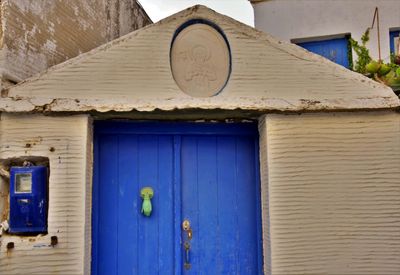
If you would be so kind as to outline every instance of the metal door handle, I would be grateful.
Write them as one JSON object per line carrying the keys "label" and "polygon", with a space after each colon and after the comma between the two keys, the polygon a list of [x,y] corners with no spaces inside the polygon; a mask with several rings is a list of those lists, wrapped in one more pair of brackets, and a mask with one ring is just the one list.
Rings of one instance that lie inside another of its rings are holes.
{"label": "metal door handle", "polygon": [[191,230],[189,219],[188,221],[187,219],[183,221],[182,226],[183,231],[187,234],[187,237],[185,241],[183,246],[184,248],[184,267],[187,271],[188,270],[191,268],[190,259],[190,247],[191,249],[190,240],[192,239],[193,235],[192,228]]}
{"label": "metal door handle", "polygon": [[185,256],[184,254],[185,258],[184,268],[187,270],[191,268],[190,259],[190,243],[187,241],[186,240],[184,244]]}

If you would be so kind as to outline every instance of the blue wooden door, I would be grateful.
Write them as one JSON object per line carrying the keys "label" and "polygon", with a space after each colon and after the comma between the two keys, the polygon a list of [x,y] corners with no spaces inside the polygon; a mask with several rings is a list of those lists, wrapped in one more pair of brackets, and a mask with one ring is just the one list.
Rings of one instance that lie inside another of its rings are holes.
{"label": "blue wooden door", "polygon": [[342,38],[338,38],[319,41],[313,41],[300,43],[296,43],[300,46],[312,52],[320,55],[330,60],[347,68],[351,67],[350,66],[349,53],[351,53],[349,46],[349,40],[346,36]]}
{"label": "blue wooden door", "polygon": [[[142,123],[119,123],[104,122],[95,124],[95,158],[93,194],[92,253],[92,274],[261,274],[262,270],[260,209],[259,194],[257,133],[255,124],[238,124]],[[140,213],[141,206],[140,189],[148,185],[154,189],[154,195],[152,199],[153,211],[149,218]],[[189,220],[192,234],[190,239],[182,227],[183,220]],[[184,247],[185,243],[190,243],[190,250]]]}

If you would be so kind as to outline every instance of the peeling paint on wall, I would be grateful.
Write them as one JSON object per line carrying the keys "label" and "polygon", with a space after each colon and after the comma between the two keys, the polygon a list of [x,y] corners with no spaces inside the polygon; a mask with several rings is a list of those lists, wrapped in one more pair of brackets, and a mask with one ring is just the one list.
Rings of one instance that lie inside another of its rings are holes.
{"label": "peeling paint on wall", "polygon": [[[130,32],[151,22],[144,10],[134,0],[106,0],[98,1],[48,0],[44,1],[28,0],[2,1],[1,9],[2,31],[1,38],[4,42],[1,51],[5,58],[0,66],[16,79],[24,79],[57,64],[94,48],[118,37],[126,32]],[[113,12],[107,16],[111,9]],[[128,26],[122,26],[120,22]]]}

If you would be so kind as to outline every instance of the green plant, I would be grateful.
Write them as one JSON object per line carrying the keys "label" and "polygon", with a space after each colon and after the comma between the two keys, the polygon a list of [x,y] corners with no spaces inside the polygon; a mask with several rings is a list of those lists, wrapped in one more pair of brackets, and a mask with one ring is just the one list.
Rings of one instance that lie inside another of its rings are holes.
{"label": "green plant", "polygon": [[369,34],[370,28],[368,28],[362,36],[361,39],[361,43],[351,38],[349,39],[351,47],[357,55],[357,59],[354,65],[354,71],[362,74],[376,81],[386,85],[392,88],[396,93],[400,92],[400,56],[398,55],[391,54],[389,63],[385,64],[380,60],[373,60],[369,54],[369,50],[366,45],[369,40]]}
{"label": "green plant", "polygon": [[352,45],[350,40],[351,38],[350,36],[346,37],[348,38],[347,49],[347,56],[349,63],[349,69],[352,70],[354,69],[353,60]]}
{"label": "green plant", "polygon": [[366,45],[369,40],[369,32],[370,30],[369,27],[361,37],[361,44],[357,41],[351,38],[349,40],[352,48],[357,55],[357,59],[355,62],[354,66],[354,70],[359,73],[364,74],[366,73],[366,68],[365,70],[366,65],[372,61],[372,58],[370,57],[369,50],[366,46]]}

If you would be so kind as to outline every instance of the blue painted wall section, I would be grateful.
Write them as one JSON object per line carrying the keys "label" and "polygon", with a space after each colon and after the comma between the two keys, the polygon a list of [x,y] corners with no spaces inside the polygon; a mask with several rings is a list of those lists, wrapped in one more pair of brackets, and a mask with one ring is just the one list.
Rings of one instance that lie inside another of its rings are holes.
{"label": "blue painted wall section", "polygon": [[[139,123],[116,123],[104,122],[95,124],[95,165],[93,195],[93,237],[92,274],[262,274],[262,252],[260,222],[261,217],[258,174],[258,138],[256,125],[251,123],[245,124]],[[191,268],[187,271],[184,267],[184,251],[182,242],[186,239],[180,223],[185,219],[190,220],[193,236],[191,240],[190,257]],[[150,217],[146,217],[140,213],[141,207],[140,189],[145,186],[154,188],[154,195],[152,199],[153,211]]]}
{"label": "blue painted wall section", "polygon": [[351,67],[350,66],[349,57],[349,41],[347,37],[340,38],[318,41],[312,41],[308,42],[298,43],[296,44],[312,52],[320,55],[330,60],[347,68]]}

